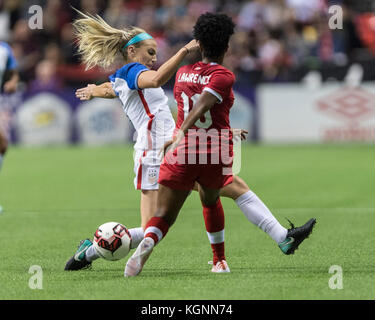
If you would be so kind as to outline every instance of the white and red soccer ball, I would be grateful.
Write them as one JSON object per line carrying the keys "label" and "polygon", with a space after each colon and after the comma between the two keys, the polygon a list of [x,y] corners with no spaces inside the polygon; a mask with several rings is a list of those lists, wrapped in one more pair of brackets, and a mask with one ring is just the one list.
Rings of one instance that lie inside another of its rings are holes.
{"label": "white and red soccer ball", "polygon": [[96,249],[97,253],[103,258],[107,260],[114,261],[119,260],[123,258],[128,254],[130,250],[131,238],[130,234],[127,228],[123,225],[119,223],[115,222],[108,222],[98,227],[94,235],[94,239],[93,244]]}

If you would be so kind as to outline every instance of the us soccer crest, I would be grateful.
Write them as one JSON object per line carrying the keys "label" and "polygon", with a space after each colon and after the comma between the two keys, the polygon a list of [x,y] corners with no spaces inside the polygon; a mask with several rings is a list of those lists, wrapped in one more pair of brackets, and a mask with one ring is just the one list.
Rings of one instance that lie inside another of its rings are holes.
{"label": "us soccer crest", "polygon": [[147,174],[148,178],[150,184],[153,184],[157,182],[158,178],[158,170],[155,168],[148,168]]}

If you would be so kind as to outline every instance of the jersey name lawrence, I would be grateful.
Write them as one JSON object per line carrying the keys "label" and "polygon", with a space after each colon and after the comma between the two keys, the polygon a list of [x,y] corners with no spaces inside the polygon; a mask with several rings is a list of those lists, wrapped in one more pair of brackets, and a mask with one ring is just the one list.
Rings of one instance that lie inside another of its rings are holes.
{"label": "jersey name lawrence", "polygon": [[182,82],[189,83],[199,84],[203,85],[207,85],[209,82],[212,75],[208,75],[204,76],[200,75],[197,73],[180,73],[177,80],[178,83]]}
{"label": "jersey name lawrence", "polygon": [[124,111],[134,126],[137,131],[141,131],[151,125],[153,119],[159,110],[170,112],[168,105],[168,99],[162,88],[156,88],[138,89],[138,77],[143,72],[149,70],[147,67],[139,63],[131,63],[125,65],[109,77],[114,91],[121,101],[123,106]]}
{"label": "jersey name lawrence", "polygon": [[[178,111],[176,128],[179,129],[191,110],[192,110],[204,91],[208,92],[216,97],[218,102],[198,120],[189,132],[184,142],[185,152],[205,153],[220,149],[224,141],[230,144],[230,150],[232,150],[232,145],[230,128],[229,113],[234,101],[234,96],[232,88],[235,80],[234,74],[223,66],[213,63],[208,63],[199,62],[194,64],[181,67],[176,74],[176,80],[174,90],[174,96],[178,106]],[[198,148],[193,149],[190,143],[193,140],[198,141]]]}

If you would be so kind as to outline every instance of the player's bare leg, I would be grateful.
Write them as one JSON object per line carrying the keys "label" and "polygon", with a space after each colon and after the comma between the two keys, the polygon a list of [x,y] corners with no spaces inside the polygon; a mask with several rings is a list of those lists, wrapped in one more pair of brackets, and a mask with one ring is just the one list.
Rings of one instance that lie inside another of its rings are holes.
{"label": "player's bare leg", "polygon": [[159,184],[159,188],[157,202],[157,210],[155,214],[146,225],[145,236],[130,259],[127,262],[124,273],[125,277],[137,276],[142,270],[145,263],[152,252],[155,245],[159,243],[166,234],[175,221],[179,212],[190,192],[189,190],[175,190]]}
{"label": "player's bare leg", "polygon": [[233,176],[233,182],[220,189],[220,196],[223,197],[231,198],[231,199],[235,200],[240,196],[251,190],[250,189],[244,180],[237,176]]}
{"label": "player's bare leg", "polygon": [[141,226],[144,230],[148,221],[153,217],[155,212],[155,207],[156,209],[157,205],[158,190],[141,190],[140,210],[141,212]]}

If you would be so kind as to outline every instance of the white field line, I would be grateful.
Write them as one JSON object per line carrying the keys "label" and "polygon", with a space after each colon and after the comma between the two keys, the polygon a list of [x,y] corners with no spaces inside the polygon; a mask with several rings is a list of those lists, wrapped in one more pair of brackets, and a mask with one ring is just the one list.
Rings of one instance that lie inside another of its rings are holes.
{"label": "white field line", "polygon": [[324,211],[351,212],[355,211],[356,212],[370,212],[374,211],[375,213],[375,207],[363,207],[365,208],[357,207],[346,207],[330,208],[318,207],[316,208],[272,208],[271,212],[272,211],[276,212],[277,211],[293,211],[297,212],[304,211]]}

